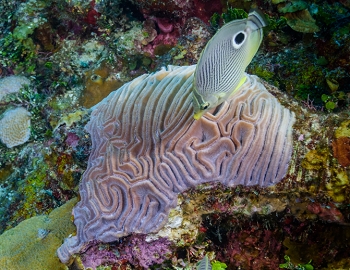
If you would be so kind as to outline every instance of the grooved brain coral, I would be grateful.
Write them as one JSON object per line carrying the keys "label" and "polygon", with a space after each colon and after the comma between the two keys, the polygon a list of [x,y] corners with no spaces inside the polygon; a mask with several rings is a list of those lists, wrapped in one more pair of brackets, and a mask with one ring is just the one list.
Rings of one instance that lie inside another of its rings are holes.
{"label": "grooved brain coral", "polygon": [[73,210],[74,220],[77,230],[77,235],[67,239],[59,249],[58,254],[62,262],[68,262],[71,255],[80,251],[85,243],[94,240],[110,242],[133,232],[146,233],[158,231],[166,222],[170,208],[176,206],[177,194],[189,188],[205,182],[218,181],[228,186],[243,185],[253,185],[268,186],[280,182],[286,173],[292,150],[292,126],[294,122],[294,114],[282,106],[265,88],[256,76],[247,76],[247,81],[229,100],[203,116],[200,120],[193,120],[192,93],[193,72],[196,66],[180,67],[170,66],[153,74],[140,76],[111,94],[103,101],[94,107],[91,119],[86,128],[91,135],[93,145],[87,169],[83,177],[80,187],[81,200]]}
{"label": "grooved brain coral", "polygon": [[18,107],[18,108],[10,110],[5,113],[3,117],[0,121],[0,139],[9,149],[15,146],[20,145],[28,141],[30,134],[30,118],[31,114],[23,107]]}
{"label": "grooved brain coral", "polygon": [[18,92],[24,85],[28,85],[30,84],[30,80],[25,77],[21,76],[14,75],[10,76],[0,79],[0,100],[2,100],[4,96],[8,95],[6,94],[14,93]]}

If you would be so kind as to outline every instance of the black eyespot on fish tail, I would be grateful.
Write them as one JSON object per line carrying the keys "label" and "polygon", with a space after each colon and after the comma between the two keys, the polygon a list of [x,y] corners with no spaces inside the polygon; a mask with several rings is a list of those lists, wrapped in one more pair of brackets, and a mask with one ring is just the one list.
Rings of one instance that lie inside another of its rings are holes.
{"label": "black eyespot on fish tail", "polygon": [[245,38],[245,34],[244,34],[241,32],[239,33],[235,36],[234,40],[237,45],[239,45],[243,42]]}

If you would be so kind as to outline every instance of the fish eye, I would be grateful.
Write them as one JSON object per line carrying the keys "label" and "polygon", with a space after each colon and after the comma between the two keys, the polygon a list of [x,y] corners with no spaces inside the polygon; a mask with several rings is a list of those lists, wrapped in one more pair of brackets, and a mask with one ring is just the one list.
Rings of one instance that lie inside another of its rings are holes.
{"label": "fish eye", "polygon": [[100,77],[99,75],[93,74],[90,78],[91,80],[95,82],[96,81],[101,78]]}
{"label": "fish eye", "polygon": [[235,49],[239,49],[242,45],[244,42],[246,38],[246,33],[242,31],[239,32],[233,36],[232,43],[232,44]]}
{"label": "fish eye", "polygon": [[206,101],[205,103],[201,104],[200,108],[201,106],[201,110],[205,110],[209,108],[209,103],[207,102]]}

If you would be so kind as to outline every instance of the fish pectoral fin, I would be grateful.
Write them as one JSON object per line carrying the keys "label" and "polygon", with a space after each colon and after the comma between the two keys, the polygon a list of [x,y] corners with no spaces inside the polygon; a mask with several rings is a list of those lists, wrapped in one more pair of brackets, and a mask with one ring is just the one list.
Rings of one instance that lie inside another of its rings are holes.
{"label": "fish pectoral fin", "polygon": [[245,74],[239,82],[236,88],[231,92],[230,96],[236,92],[245,82],[247,78]]}

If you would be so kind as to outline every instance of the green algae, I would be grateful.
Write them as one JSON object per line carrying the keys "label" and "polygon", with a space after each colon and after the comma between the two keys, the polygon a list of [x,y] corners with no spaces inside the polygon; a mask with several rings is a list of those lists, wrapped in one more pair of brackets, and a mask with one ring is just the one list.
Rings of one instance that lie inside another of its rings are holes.
{"label": "green algae", "polygon": [[[332,111],[338,107],[340,103],[345,102],[346,98],[347,98],[345,93],[341,91],[334,91],[336,92],[332,92],[331,95],[322,94],[321,98],[324,103],[325,107],[329,112]],[[328,85],[330,85],[328,78],[327,81]]]}
{"label": "green algae", "polygon": [[33,159],[30,166],[32,170],[28,172],[25,178],[19,182],[17,192],[21,198],[21,200],[18,204],[17,209],[12,215],[10,225],[14,224],[19,220],[27,219],[37,215],[50,213],[56,204],[56,200],[53,196],[51,189],[51,185],[57,185],[53,183],[57,183],[59,188],[62,190],[72,191],[78,184],[74,171],[67,169],[72,167],[75,162],[71,154],[52,152],[50,155],[44,154],[40,157]]}
{"label": "green algae", "polygon": [[20,205],[17,209],[13,214],[11,218],[12,221],[27,219],[34,216],[38,214],[47,214],[46,210],[42,213],[43,202],[47,199],[47,195],[43,191],[49,184],[48,172],[50,169],[48,165],[40,159],[36,159],[32,161],[32,165],[35,169],[28,173],[26,178],[20,182],[17,192],[20,194],[23,199],[21,200]]}
{"label": "green algae", "polygon": [[0,39],[0,56],[1,54],[0,63],[4,66],[13,67],[16,71],[18,73],[22,71],[29,74],[33,73],[36,67],[36,62],[35,64],[36,57],[35,48],[34,44],[31,39],[25,41],[21,41],[15,38],[12,33],[8,33],[5,37]]}
{"label": "green algae", "polygon": [[221,16],[222,19],[225,24],[231,21],[235,20],[248,18],[248,13],[243,10],[243,9],[228,7],[226,11],[227,12],[222,13]]}
{"label": "green algae", "polygon": [[34,32],[37,27],[46,22],[46,19],[41,15],[43,11],[50,3],[50,1],[39,1],[31,0],[20,5],[14,16],[16,20],[16,26],[12,32],[8,32],[4,37],[0,39],[0,49],[1,47],[0,55],[3,56],[0,61],[4,66],[12,66],[16,64],[15,69],[16,67],[17,72],[24,71],[29,74],[35,73],[37,52],[36,51],[36,46],[32,38]]}
{"label": "green algae", "polygon": [[267,81],[269,81],[273,79],[275,75],[274,73],[269,71],[261,66],[257,65],[251,65],[250,67],[250,71],[255,75]]}
{"label": "green algae", "polygon": [[310,262],[306,264],[299,264],[296,266],[292,263],[290,257],[287,255],[284,256],[285,262],[285,263],[279,265],[279,268],[285,269],[289,269],[294,270],[294,269],[299,270],[313,270],[314,268],[311,264],[312,260],[308,261]]}
{"label": "green algae", "polygon": [[221,20],[222,20],[224,24],[225,24],[231,21],[239,19],[244,19],[248,17],[248,13],[243,10],[244,9],[228,7],[225,12],[221,13],[220,15],[217,13],[215,13],[210,17],[209,22],[213,28],[218,29],[220,25]]}
{"label": "green algae", "polygon": [[287,25],[287,20],[286,18],[282,16],[278,17],[266,16],[267,21],[268,23],[266,27],[264,27],[264,33],[267,33],[273,30],[276,31],[280,30]]}

